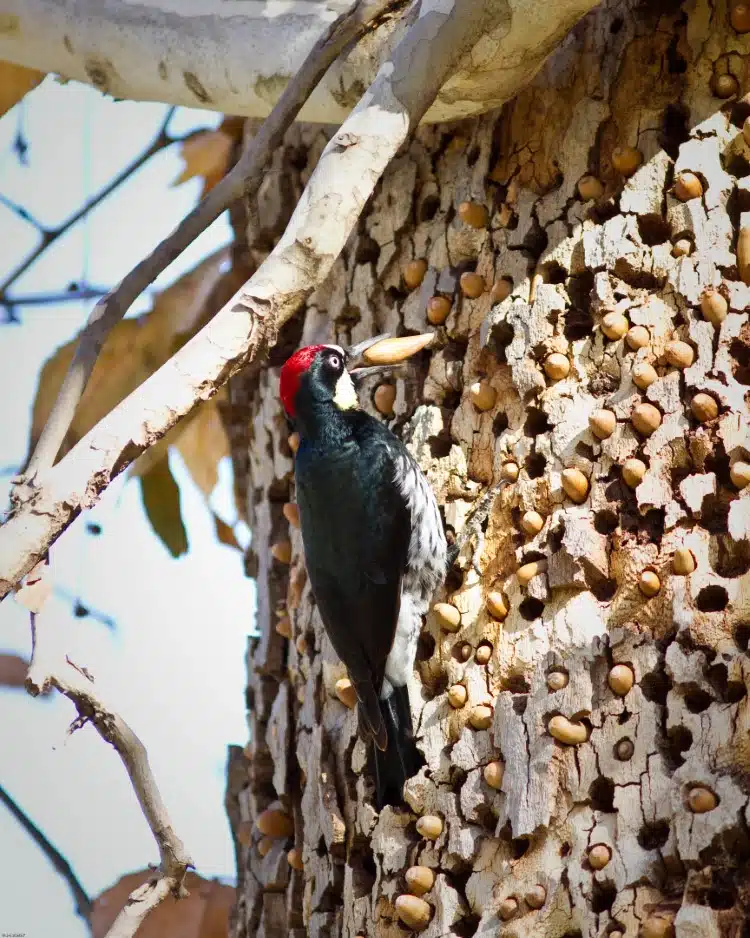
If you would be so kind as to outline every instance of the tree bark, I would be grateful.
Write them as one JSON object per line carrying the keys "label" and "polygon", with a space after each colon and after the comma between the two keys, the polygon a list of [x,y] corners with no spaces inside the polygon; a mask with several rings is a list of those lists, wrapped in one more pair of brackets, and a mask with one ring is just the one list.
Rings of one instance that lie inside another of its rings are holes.
{"label": "tree bark", "polygon": [[[196,5],[163,0],[1,0],[0,5],[0,59],[83,81],[114,97],[158,101],[252,117],[266,117],[320,35],[348,3],[337,0],[328,3],[305,0],[279,4],[271,0],[204,0]],[[476,50],[455,70],[424,119],[442,121],[479,113],[502,103],[533,75],[571,26],[595,4],[595,0],[558,0],[551,6],[532,0],[508,0]],[[409,22],[394,20],[356,45],[328,73],[302,110],[302,120],[339,124],[348,116],[404,34]],[[452,3],[421,3],[447,14]]]}
{"label": "tree bark", "polygon": [[[233,380],[237,483],[254,534],[251,567],[258,580],[258,633],[248,649],[249,782],[237,795],[240,888],[236,936],[400,936],[396,899],[408,891],[404,871],[417,864],[434,872],[424,936],[740,937],[748,914],[748,684],[750,487],[742,488],[740,462],[750,462],[748,302],[742,230],[749,225],[750,148],[743,137],[748,39],[731,28],[725,4],[604,3],[581,22],[527,90],[503,109],[456,125],[424,127],[390,167],[327,282],[285,328],[268,366]],[[472,556],[462,558],[437,598],[461,612],[455,632],[434,611],[427,618],[418,661],[422,698],[411,703],[426,766],[407,786],[407,807],[375,814],[365,748],[357,738],[355,715],[335,695],[344,672],[321,626],[306,579],[300,534],[286,520],[283,503],[293,500],[293,463],[277,393],[279,364],[300,343],[357,341],[377,331],[424,331],[428,299],[447,295],[453,306],[436,344],[396,386],[394,428],[402,434],[436,489],[448,525],[458,532],[475,498],[514,464],[520,475],[500,496]],[[300,126],[289,133],[261,199],[259,228],[247,232],[256,263],[286,223],[295,196],[327,139],[323,130]],[[268,807],[284,809],[294,820],[294,837],[263,837],[255,822]],[[714,287],[729,311],[717,326],[705,318],[705,290]],[[422,285],[409,291],[402,276],[406,264],[419,257],[429,262]],[[436,840],[421,837],[414,823],[424,814],[442,819]],[[644,475],[634,489],[623,479],[626,459],[641,459]],[[292,563],[275,560],[272,546],[290,539]],[[466,201],[487,208],[488,225],[471,227],[482,211],[458,209]],[[645,390],[634,381],[646,363],[658,376]],[[480,273],[488,288],[472,299],[472,285],[465,272]],[[694,404],[698,393],[714,398],[717,415]],[[513,286],[506,300],[488,287],[504,278]],[[301,870],[286,860],[291,847],[300,849]]]}

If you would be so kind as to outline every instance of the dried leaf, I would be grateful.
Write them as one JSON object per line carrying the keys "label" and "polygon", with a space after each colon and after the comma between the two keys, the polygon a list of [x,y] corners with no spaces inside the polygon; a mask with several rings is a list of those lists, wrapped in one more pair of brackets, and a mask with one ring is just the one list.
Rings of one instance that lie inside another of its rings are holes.
{"label": "dried leaf", "polygon": [[215,398],[200,405],[196,410],[190,420],[182,425],[182,433],[173,441],[194,481],[207,499],[218,482],[218,464],[223,457],[229,455],[229,442],[218,410],[217,401],[219,394]]}
{"label": "dried leaf", "polygon": [[29,664],[28,662],[19,656],[11,654],[0,654],[0,687],[17,688],[23,687]]}
{"label": "dried leaf", "polygon": [[213,515],[216,535],[220,543],[238,549],[242,549],[236,539],[232,528],[216,515]]}
{"label": "dried leaf", "polygon": [[14,106],[30,91],[37,87],[45,77],[45,73],[32,69],[27,68],[4,61],[0,61],[0,117]]}
{"label": "dried leaf", "polygon": [[[229,914],[235,899],[235,888],[213,881],[205,880],[197,874],[191,872],[186,875],[185,885],[189,893],[188,897],[178,900],[169,897],[153,910],[138,930],[138,938],[227,938],[229,931]],[[92,938],[104,938],[118,914],[124,906],[131,892],[154,877],[154,873],[148,869],[123,876],[118,882],[94,900],[90,917]]]}
{"label": "dried leaf", "polygon": [[167,548],[172,556],[176,558],[186,553],[188,549],[187,534],[181,517],[179,488],[171,472],[166,456],[154,465],[149,472],[141,476],[141,491],[144,508],[154,531]]}
{"label": "dried leaf", "polygon": [[183,170],[172,185],[177,186],[195,177],[202,177],[204,181],[203,195],[221,180],[226,173],[228,167],[234,140],[230,134],[221,129],[197,132],[186,139],[181,145],[181,155],[185,163]]}

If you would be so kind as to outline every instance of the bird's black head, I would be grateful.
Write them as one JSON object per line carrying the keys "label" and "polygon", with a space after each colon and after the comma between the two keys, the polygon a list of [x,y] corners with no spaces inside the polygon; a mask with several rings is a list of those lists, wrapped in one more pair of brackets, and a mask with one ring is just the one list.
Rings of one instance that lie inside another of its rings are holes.
{"label": "bird's black head", "polygon": [[287,416],[294,421],[300,412],[330,402],[342,411],[354,409],[359,406],[355,385],[347,369],[348,354],[341,347],[333,345],[315,345],[302,348],[289,358],[282,368],[280,382],[280,395]]}

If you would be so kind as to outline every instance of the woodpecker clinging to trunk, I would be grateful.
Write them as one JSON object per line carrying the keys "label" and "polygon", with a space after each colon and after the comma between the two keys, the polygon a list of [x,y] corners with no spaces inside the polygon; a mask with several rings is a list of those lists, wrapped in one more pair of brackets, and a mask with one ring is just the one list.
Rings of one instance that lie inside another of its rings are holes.
{"label": "woodpecker clinging to trunk", "polygon": [[296,491],[308,576],[324,626],[356,689],[360,735],[373,740],[377,808],[402,802],[404,781],[417,772],[422,761],[414,743],[408,686],[412,676],[422,617],[446,571],[447,545],[437,503],[429,484],[402,442],[383,424],[359,408],[356,386],[362,376],[382,368],[352,368],[374,339],[346,351],[335,345],[314,345],[299,350],[283,365],[279,392],[288,418],[301,437],[295,460]]}

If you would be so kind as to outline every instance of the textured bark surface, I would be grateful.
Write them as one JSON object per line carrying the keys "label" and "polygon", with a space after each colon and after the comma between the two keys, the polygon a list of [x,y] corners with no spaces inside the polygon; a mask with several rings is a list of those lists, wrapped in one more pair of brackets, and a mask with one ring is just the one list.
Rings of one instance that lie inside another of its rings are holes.
{"label": "textured bark surface", "polygon": [[[247,779],[235,753],[230,801],[238,841],[240,895],[235,936],[400,936],[395,899],[409,891],[403,874],[413,864],[434,870],[425,936],[575,937],[743,936],[750,899],[750,764],[747,645],[750,634],[750,490],[732,482],[731,466],[750,457],[747,402],[750,350],[740,228],[750,224],[750,149],[742,136],[750,39],[732,30],[724,3],[605,3],[579,24],[529,88],[501,111],[458,124],[423,127],[393,163],[324,287],[285,328],[268,366],[231,380],[231,417],[238,494],[254,532],[249,568],[258,579],[258,636],[249,643]],[[445,631],[434,612],[427,617],[418,663],[423,699],[411,701],[426,766],[407,786],[408,808],[375,813],[354,715],[335,695],[343,670],[321,628],[306,579],[300,533],[288,524],[282,506],[293,499],[292,456],[277,395],[279,365],[294,347],[314,341],[354,342],[379,331],[425,331],[427,301],[438,293],[453,303],[433,348],[397,383],[392,426],[405,438],[436,490],[450,528],[460,530],[475,498],[513,462],[521,473],[500,495],[472,556],[462,556],[438,598],[461,611],[457,632]],[[258,265],[282,228],[328,136],[318,128],[296,127],[275,157],[243,264]],[[467,271],[513,284],[509,297],[494,304],[489,289],[473,300],[461,294],[460,276]],[[614,312],[648,330],[647,345],[604,336],[602,320]],[[293,837],[264,836],[255,823],[264,810],[278,807],[293,817]],[[727,299],[728,315],[717,328],[700,314],[701,294],[712,285]],[[646,402],[658,408],[661,425],[648,437],[634,429],[632,411]],[[674,193],[674,179],[687,170],[697,175],[703,194],[683,202]],[[602,441],[588,427],[592,412],[604,408],[615,413],[615,431]],[[714,397],[719,415],[699,423],[689,405],[698,391]],[[569,746],[549,732],[552,717],[565,717],[585,740]],[[456,209],[469,200],[487,207],[489,224],[475,229]],[[430,265],[420,288],[407,290],[402,271],[416,257]],[[691,365],[674,368],[667,343],[678,338],[694,351]],[[435,841],[421,837],[414,824],[423,815],[438,815],[443,829]],[[586,477],[578,503],[563,486],[563,471],[575,467]],[[634,490],[621,477],[626,459],[645,462],[644,478]],[[633,174],[623,175],[620,147],[637,147],[644,161]],[[570,374],[555,382],[544,369],[552,352],[566,357]],[[602,195],[584,202],[576,186],[586,173],[601,181]],[[633,382],[634,365],[652,363],[658,378],[644,391]],[[672,557],[679,547],[693,552],[695,572],[677,576]],[[489,593],[503,592],[509,612],[503,621],[487,609]],[[485,766],[500,761],[506,767],[499,790],[485,782]],[[447,689],[461,683],[467,703],[452,707]],[[738,93],[726,100],[713,93],[725,86],[734,75]],[[529,580],[517,570],[534,560],[546,561]],[[286,860],[292,846],[301,852],[302,870]],[[277,548],[291,540],[291,563]]]}

